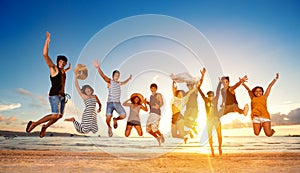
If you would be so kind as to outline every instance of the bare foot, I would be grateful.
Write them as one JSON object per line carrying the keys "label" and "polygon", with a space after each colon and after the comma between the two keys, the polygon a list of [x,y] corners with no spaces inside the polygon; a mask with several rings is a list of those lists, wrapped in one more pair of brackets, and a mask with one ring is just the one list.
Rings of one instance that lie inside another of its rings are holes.
{"label": "bare foot", "polygon": [[243,111],[244,116],[247,116],[249,110],[249,106],[250,105],[246,104]]}
{"label": "bare foot", "polygon": [[63,121],[67,121],[74,122],[75,120],[75,118],[73,117],[71,118],[67,118]]}
{"label": "bare foot", "polygon": [[157,139],[159,146],[161,146],[161,138],[159,137],[155,138]]}
{"label": "bare foot", "polygon": [[160,136],[161,143],[164,143],[165,141],[165,139],[163,135]]}
{"label": "bare foot", "polygon": [[186,144],[188,140],[188,137],[184,137],[184,143]]}
{"label": "bare foot", "polygon": [[222,150],[220,145],[219,147],[219,154],[221,157],[222,154]]}
{"label": "bare foot", "polygon": [[193,127],[192,129],[195,134],[198,135],[198,131],[197,131],[196,127]]}
{"label": "bare foot", "polygon": [[270,136],[273,136],[275,132],[275,130],[273,129],[271,130],[272,132],[271,131],[272,135]]}
{"label": "bare foot", "polygon": [[110,126],[108,129],[108,133],[109,137],[112,137],[113,135],[112,128]]}
{"label": "bare foot", "polygon": [[195,138],[194,137],[194,136],[190,130],[189,134],[191,139]]}

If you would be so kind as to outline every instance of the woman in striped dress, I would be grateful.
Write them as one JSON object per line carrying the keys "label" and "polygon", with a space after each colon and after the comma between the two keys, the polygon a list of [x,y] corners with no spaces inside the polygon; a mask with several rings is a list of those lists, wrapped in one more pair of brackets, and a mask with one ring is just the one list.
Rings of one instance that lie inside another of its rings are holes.
{"label": "woman in striped dress", "polygon": [[[75,85],[77,90],[79,94],[83,100],[85,105],[85,109],[82,116],[82,120],[80,124],[78,121],[76,121],[74,117],[70,118],[64,120],[73,122],[74,126],[77,131],[77,132],[85,134],[91,131],[95,134],[98,130],[97,120],[96,116],[101,110],[101,103],[99,99],[96,95],[93,94],[94,92],[93,88],[91,86],[87,85],[85,85],[80,89],[77,76],[76,75],[75,81]],[[98,103],[99,107],[96,114],[96,103]]]}

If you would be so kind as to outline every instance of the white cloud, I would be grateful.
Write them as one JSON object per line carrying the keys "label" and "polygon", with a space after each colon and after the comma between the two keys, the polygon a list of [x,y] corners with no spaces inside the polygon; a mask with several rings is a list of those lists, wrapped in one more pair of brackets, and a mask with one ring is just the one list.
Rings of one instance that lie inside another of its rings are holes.
{"label": "white cloud", "polygon": [[17,91],[19,93],[23,95],[24,95],[28,96],[33,97],[33,94],[29,91],[22,88],[18,88]]}
{"label": "white cloud", "polygon": [[14,104],[10,104],[6,105],[4,104],[0,104],[0,111],[3,111],[15,109],[21,107],[21,104],[20,103],[16,103]]}

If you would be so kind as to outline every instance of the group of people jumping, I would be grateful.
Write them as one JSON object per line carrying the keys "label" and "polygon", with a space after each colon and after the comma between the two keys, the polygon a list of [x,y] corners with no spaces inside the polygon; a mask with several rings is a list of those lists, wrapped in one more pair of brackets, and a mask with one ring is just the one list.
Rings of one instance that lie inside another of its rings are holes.
{"label": "group of people jumping", "polygon": [[[172,107],[171,134],[173,138],[182,138],[186,144],[189,137],[193,138],[193,133],[197,133],[198,105],[198,94],[199,92],[204,102],[207,116],[206,123],[210,146],[212,155],[214,156],[212,128],[215,128],[217,133],[219,146],[219,155],[222,155],[222,142],[221,123],[220,118],[224,115],[235,112],[247,116],[249,108],[247,103],[242,110],[240,109],[235,95],[235,89],[242,85],[248,91],[251,101],[251,117],[253,121],[254,134],[258,136],[263,127],[266,136],[272,136],[275,132],[271,127],[271,122],[270,115],[267,108],[267,99],[270,93],[272,87],[279,78],[278,72],[275,78],[269,85],[265,92],[263,88],[259,86],[254,87],[252,90],[244,83],[248,80],[247,76],[241,77],[235,85],[230,86],[230,81],[228,76],[220,77],[216,92],[210,91],[205,95],[201,87],[206,71],[205,67],[200,72],[201,76],[200,80],[193,82],[186,82],[189,91],[180,90],[177,85],[178,79],[176,75],[171,76],[173,96],[171,103]],[[140,93],[134,93],[122,105],[120,101],[121,93],[121,87],[129,82],[133,76],[131,75],[124,81],[119,81],[120,73],[118,70],[113,71],[111,78],[104,74],[97,60],[95,60],[94,65],[102,79],[108,84],[108,96],[106,108],[106,123],[108,127],[108,136],[112,138],[113,134],[111,123],[112,118],[114,129],[118,128],[118,121],[126,118],[126,113],[124,106],[129,107],[130,110],[125,131],[125,136],[129,137],[133,127],[136,129],[139,136],[143,135],[139,113],[141,109],[149,114],[146,125],[146,131],[157,139],[159,145],[165,142],[164,135],[160,132],[159,127],[161,116],[161,109],[164,103],[162,94],[157,92],[158,86],[154,82],[150,86],[151,93],[149,101]],[[51,85],[49,96],[49,100],[51,108],[51,113],[36,121],[29,121],[26,128],[26,132],[29,133],[38,125],[43,124],[39,135],[42,139],[45,136],[47,128],[62,118],[66,101],[65,88],[66,74],[71,68],[71,64],[65,69],[68,61],[66,56],[58,54],[56,64],[54,64],[48,54],[50,39],[50,33],[46,31],[46,39],[43,50],[43,54],[45,61],[49,68]],[[75,72],[75,86],[78,93],[84,102],[85,108],[80,122],[73,117],[64,119],[73,123],[77,132],[84,134],[91,132],[95,133],[98,131],[97,118],[97,114],[101,111],[102,105],[99,98],[94,93],[94,89],[89,85],[85,85],[80,88],[78,80],[79,76]],[[218,105],[220,94],[222,95],[221,107]],[[113,117],[114,110],[118,113],[118,117]]]}

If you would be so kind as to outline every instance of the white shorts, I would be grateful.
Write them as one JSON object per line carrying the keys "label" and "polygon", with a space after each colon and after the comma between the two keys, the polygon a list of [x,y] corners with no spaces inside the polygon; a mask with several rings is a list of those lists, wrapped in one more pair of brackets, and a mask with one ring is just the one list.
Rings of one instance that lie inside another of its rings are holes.
{"label": "white shorts", "polygon": [[160,119],[160,115],[159,115],[155,113],[149,113],[149,114],[146,125],[146,131],[149,132],[151,131],[154,132],[158,131]]}
{"label": "white shorts", "polygon": [[260,124],[266,122],[270,122],[271,120],[267,118],[265,118],[254,116],[253,121],[253,123],[257,123]]}

